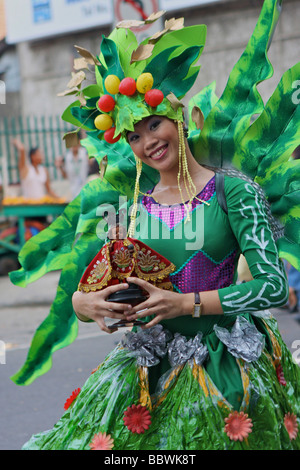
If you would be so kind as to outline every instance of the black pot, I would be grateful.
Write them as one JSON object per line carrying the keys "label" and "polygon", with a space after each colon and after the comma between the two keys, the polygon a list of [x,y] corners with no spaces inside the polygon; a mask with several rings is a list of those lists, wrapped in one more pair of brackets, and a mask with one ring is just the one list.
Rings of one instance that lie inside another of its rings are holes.
{"label": "black pot", "polygon": [[148,293],[143,289],[139,286],[135,284],[128,283],[129,285],[128,289],[123,289],[112,294],[107,298],[107,301],[110,302],[125,303],[130,305],[135,306],[141,303],[148,298]]}
{"label": "black pot", "polygon": [[[143,289],[135,284],[128,283],[129,287],[126,289],[118,291],[110,295],[107,299],[108,302],[112,302],[123,303],[135,306],[141,303],[149,297],[148,293]],[[145,324],[145,322],[138,320],[131,322],[126,321],[128,320],[121,320],[107,327],[110,329],[115,329],[132,326],[138,325],[140,326]]]}

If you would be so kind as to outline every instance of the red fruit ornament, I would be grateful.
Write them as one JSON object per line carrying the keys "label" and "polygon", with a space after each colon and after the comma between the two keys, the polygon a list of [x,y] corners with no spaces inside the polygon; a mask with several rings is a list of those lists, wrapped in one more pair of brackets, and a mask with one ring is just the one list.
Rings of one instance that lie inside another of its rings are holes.
{"label": "red fruit ornament", "polygon": [[104,132],[104,140],[107,142],[112,144],[117,142],[120,139],[121,135],[121,134],[114,138],[115,128],[116,127],[112,127]]}
{"label": "red fruit ornament", "polygon": [[163,101],[164,97],[163,93],[161,90],[155,89],[151,89],[145,93],[145,99],[146,103],[152,107],[156,107],[157,106]]}
{"label": "red fruit ornament", "polygon": [[99,99],[98,104],[99,109],[103,112],[109,112],[113,110],[115,105],[115,101],[113,97],[109,95],[104,95]]}
{"label": "red fruit ornament", "polygon": [[124,95],[129,96],[133,95],[136,91],[136,83],[134,79],[130,77],[127,77],[122,80],[119,86],[119,93],[123,94]]}

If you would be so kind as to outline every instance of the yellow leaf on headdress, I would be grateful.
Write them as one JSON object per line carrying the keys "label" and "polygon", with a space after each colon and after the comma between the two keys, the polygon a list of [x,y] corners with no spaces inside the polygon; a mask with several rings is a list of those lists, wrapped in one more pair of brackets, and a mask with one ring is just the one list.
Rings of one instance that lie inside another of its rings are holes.
{"label": "yellow leaf on headdress", "polygon": [[136,20],[125,20],[121,21],[116,24],[116,28],[123,28],[127,29],[136,28],[140,26],[142,26],[146,23],[144,21]]}
{"label": "yellow leaf on headdress", "polygon": [[143,26],[146,24],[150,24],[156,21],[164,14],[165,14],[165,11],[161,11],[154,13],[152,13],[145,21],[139,20],[124,20],[117,23],[116,28],[128,28],[126,29],[137,28]]}
{"label": "yellow leaf on headdress", "polygon": [[82,58],[78,58],[74,59],[74,69],[77,70],[88,69],[88,64],[85,58],[81,57]]}
{"label": "yellow leaf on headdress", "polygon": [[57,96],[65,96],[75,94],[80,91],[79,90],[78,87],[72,87],[74,88],[70,88],[62,92],[57,94]]}
{"label": "yellow leaf on headdress", "polygon": [[165,23],[165,29],[167,29],[173,31],[182,29],[184,26],[184,18],[182,17],[180,18],[171,18],[170,20],[166,20]]}
{"label": "yellow leaf on headdress", "polygon": [[76,73],[72,73],[72,78],[67,85],[69,87],[67,88],[71,88],[78,87],[82,82],[82,81],[86,79],[86,75],[85,74],[82,70]]}
{"label": "yellow leaf on headdress", "polygon": [[198,106],[194,106],[192,110],[191,116],[192,120],[196,125],[196,128],[202,130],[204,123],[204,117],[203,113],[199,107]]}
{"label": "yellow leaf on headdress", "polygon": [[68,133],[63,136],[63,141],[64,139],[67,148],[70,148],[78,145],[79,143],[78,130],[71,132]]}
{"label": "yellow leaf on headdress", "polygon": [[87,102],[87,100],[85,98],[83,93],[81,92],[78,98],[80,102],[81,106],[86,106]]}
{"label": "yellow leaf on headdress", "polygon": [[154,46],[153,44],[148,44],[144,45],[140,45],[132,54],[130,64],[131,64],[134,62],[144,60],[149,58],[150,57],[151,57]]}
{"label": "yellow leaf on headdress", "polygon": [[155,12],[148,16],[149,17],[145,20],[145,24],[147,24],[152,23],[156,21],[167,12],[163,10],[161,10],[159,11],[155,13]]}
{"label": "yellow leaf on headdress", "polygon": [[100,179],[102,180],[105,174],[107,167],[108,162],[108,158],[106,154],[102,159],[100,165],[99,164],[100,175]]}
{"label": "yellow leaf on headdress", "polygon": [[88,64],[95,65],[100,65],[100,63],[98,59],[90,52],[86,49],[76,45],[74,46],[79,54],[85,59]]}
{"label": "yellow leaf on headdress", "polygon": [[181,107],[184,107],[184,104],[179,101],[177,97],[176,97],[174,93],[171,93],[166,97],[171,104],[172,108],[176,111]]}
{"label": "yellow leaf on headdress", "polygon": [[153,43],[157,41],[162,36],[170,31],[174,31],[182,29],[184,26],[184,18],[179,18],[177,19],[173,18],[165,21],[165,27],[162,31],[158,32],[151,36],[150,40],[149,38],[149,43]]}

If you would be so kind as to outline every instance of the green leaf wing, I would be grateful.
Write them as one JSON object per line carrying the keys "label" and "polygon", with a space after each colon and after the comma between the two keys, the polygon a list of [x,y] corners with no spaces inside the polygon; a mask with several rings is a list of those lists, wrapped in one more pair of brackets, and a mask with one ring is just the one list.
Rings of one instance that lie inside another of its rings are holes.
{"label": "green leaf wing", "polygon": [[192,150],[203,163],[219,166],[230,165],[232,157],[235,152],[236,142],[249,126],[253,115],[262,112],[264,107],[263,102],[256,88],[258,83],[272,76],[273,69],[267,56],[267,51],[279,17],[281,6],[281,0],[265,0],[257,24],[244,52],[230,73],[229,79],[222,95],[211,111],[198,138],[194,137],[191,142]]}

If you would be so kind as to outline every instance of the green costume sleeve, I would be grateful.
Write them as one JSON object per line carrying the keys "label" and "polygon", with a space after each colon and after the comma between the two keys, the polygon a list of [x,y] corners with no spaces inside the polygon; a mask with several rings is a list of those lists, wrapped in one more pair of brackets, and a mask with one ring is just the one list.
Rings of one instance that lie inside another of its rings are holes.
{"label": "green costume sleeve", "polygon": [[286,278],[282,263],[279,258],[277,250],[263,205],[259,195],[251,184],[240,179],[227,178],[225,180],[225,190],[228,209],[228,216],[233,233],[247,262],[254,280],[244,283],[230,286],[219,290],[219,297],[225,314],[236,314],[244,312],[253,312],[279,306],[285,303],[287,299],[288,289]]}

